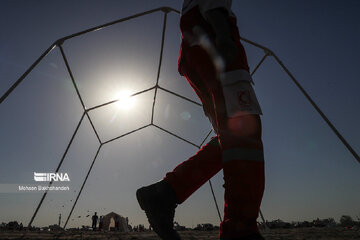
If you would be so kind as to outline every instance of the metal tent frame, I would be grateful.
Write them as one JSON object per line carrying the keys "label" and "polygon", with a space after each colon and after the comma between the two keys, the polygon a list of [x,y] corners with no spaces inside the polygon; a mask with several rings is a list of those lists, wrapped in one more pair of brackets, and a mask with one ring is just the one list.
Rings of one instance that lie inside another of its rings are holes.
{"label": "metal tent frame", "polygon": [[[165,35],[167,19],[168,14],[172,12],[180,15],[179,11],[169,7],[161,7],[155,9],[140,13],[101,25],[67,36],[57,40],[48,48],[42,54],[7,91],[0,99],[0,105],[4,101],[37,65],[41,62],[44,57],[57,47],[59,48],[63,59],[79,99],[83,108],[83,113],[67,146],[55,171],[58,172],[70,148],[82,122],[86,116],[89,121],[94,132],[99,142],[99,146],[88,170],[79,192],[64,225],[66,227],[80,196],[99,153],[103,145],[111,142],[151,126],[155,127],[199,149],[200,149],[212,132],[211,129],[200,145],[198,145],[179,136],[166,129],[159,126],[154,123],[154,111],[158,89],[194,104],[201,106],[202,105],[192,100],[174,92],[164,88],[159,85],[159,79],[162,62]],[[88,109],[84,104],[62,45],[67,40],[117,24],[135,18],[160,11],[164,13],[161,46],[156,83],[153,87],[132,94],[131,97],[147,92],[151,90],[155,90],[152,107],[152,114],[150,123],[141,127],[106,141],[102,141],[88,113],[94,110],[119,101],[115,100],[92,107]],[[360,157],[325,115],[308,94],[296,79],[285,66],[279,58],[268,48],[247,39],[241,38],[242,41],[261,49],[264,50],[264,55],[251,74],[252,75],[258,70],[267,57],[274,57],[277,62],[290,78],[331,129],[360,164]],[[44,192],[30,221],[27,227],[31,226],[49,190]],[[222,221],[221,215],[219,209],[210,179],[209,183],[219,217],[220,221]],[[266,226],[265,220],[260,210],[260,214]],[[53,182],[48,183],[50,187]]]}

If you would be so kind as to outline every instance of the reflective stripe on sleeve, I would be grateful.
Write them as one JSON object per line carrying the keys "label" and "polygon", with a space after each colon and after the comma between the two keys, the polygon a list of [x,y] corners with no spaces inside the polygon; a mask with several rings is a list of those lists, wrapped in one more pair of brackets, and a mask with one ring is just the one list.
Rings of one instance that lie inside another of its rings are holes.
{"label": "reflective stripe on sleeve", "polygon": [[259,162],[264,162],[264,157],[263,150],[259,149],[252,149],[238,148],[235,148],[231,149],[223,150],[222,155],[222,162],[225,163],[234,160],[247,160]]}
{"label": "reflective stripe on sleeve", "polygon": [[230,72],[225,72],[220,75],[220,79],[223,85],[231,85],[235,84],[240,81],[244,81],[251,82],[253,85],[254,83],[251,76],[249,72],[243,69],[236,69],[238,70],[228,71]]}

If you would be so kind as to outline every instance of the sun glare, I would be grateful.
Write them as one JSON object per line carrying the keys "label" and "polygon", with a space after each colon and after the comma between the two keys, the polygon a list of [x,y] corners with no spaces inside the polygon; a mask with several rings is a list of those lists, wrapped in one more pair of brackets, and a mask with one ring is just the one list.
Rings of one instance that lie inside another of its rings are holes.
{"label": "sun glare", "polygon": [[132,98],[131,95],[130,91],[120,91],[116,96],[117,101],[116,104],[120,109],[127,110],[133,108],[135,104],[135,100],[133,96]]}

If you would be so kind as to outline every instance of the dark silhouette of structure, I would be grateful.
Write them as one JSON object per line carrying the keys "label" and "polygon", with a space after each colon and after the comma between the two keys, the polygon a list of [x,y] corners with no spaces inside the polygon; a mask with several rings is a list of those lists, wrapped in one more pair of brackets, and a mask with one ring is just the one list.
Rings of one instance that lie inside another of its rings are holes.
{"label": "dark silhouette of structure", "polygon": [[125,232],[129,232],[128,221],[128,219],[114,212],[110,212],[109,214],[103,216],[103,222],[102,229],[105,231],[111,231],[111,222],[114,221],[114,230],[116,231]]}

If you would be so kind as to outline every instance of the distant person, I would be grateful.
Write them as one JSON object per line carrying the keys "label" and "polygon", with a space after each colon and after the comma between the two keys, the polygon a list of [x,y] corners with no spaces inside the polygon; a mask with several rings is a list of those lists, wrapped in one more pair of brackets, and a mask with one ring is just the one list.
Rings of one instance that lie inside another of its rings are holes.
{"label": "distant person", "polygon": [[99,221],[99,230],[102,231],[103,227],[103,216],[100,216]]}
{"label": "distant person", "polygon": [[127,227],[129,230],[130,231],[131,226],[129,224],[129,220],[127,216],[126,219],[125,218]]}
{"label": "distant person", "polygon": [[167,173],[164,179],[152,185],[138,189],[136,194],[140,206],[145,212],[152,227],[161,239],[177,240],[181,238],[174,229],[174,215],[177,204],[181,204],[193,193],[223,168],[225,195],[224,218],[220,225],[219,239],[246,240],[264,240],[259,232],[256,220],[258,216],[264,189],[264,164],[263,147],[261,135],[261,121],[260,117],[262,113],[252,86],[252,79],[249,73],[249,68],[245,51],[241,43],[235,16],[231,9],[232,0],[184,0],[181,14],[180,25],[182,36],[181,48],[178,65],[179,73],[184,76],[201,100],[205,114],[209,119],[217,135],[194,156],[180,164],[172,171]]}
{"label": "distant person", "polygon": [[96,227],[98,219],[97,212],[95,212],[95,213],[92,217],[92,225],[93,231],[96,231]]}

